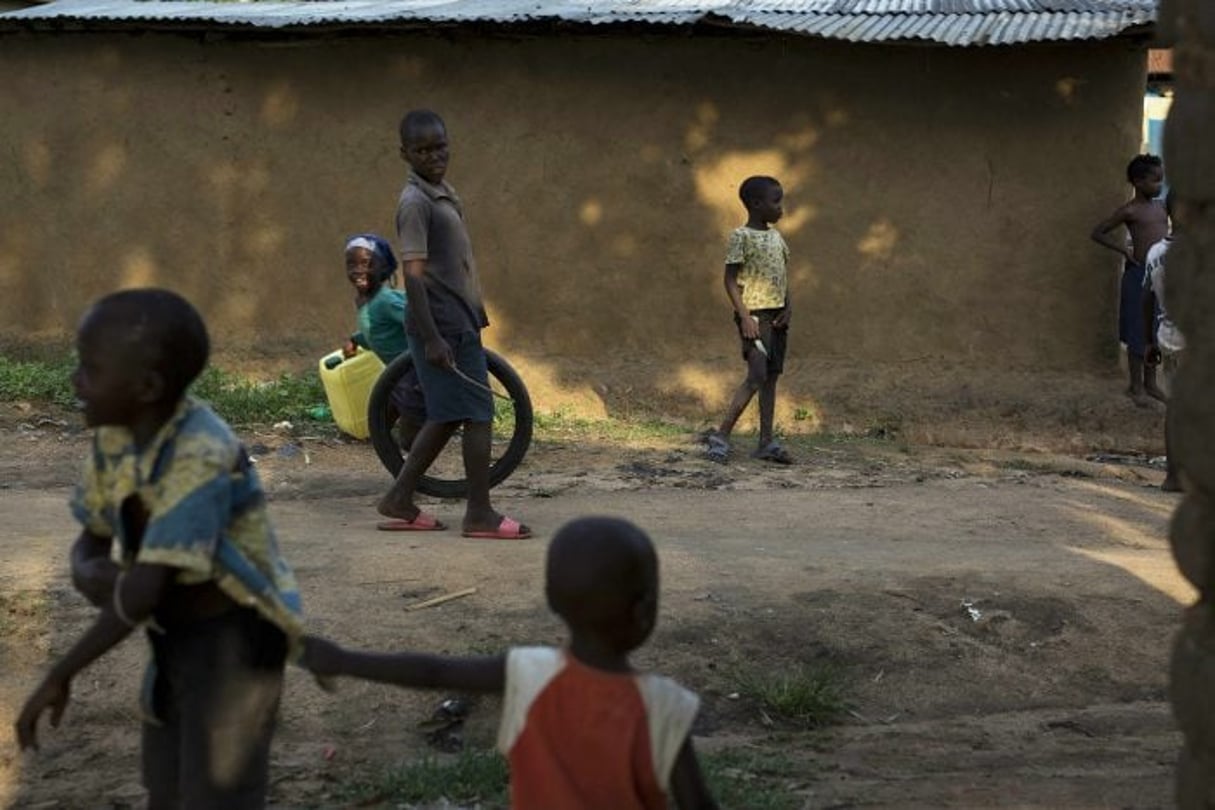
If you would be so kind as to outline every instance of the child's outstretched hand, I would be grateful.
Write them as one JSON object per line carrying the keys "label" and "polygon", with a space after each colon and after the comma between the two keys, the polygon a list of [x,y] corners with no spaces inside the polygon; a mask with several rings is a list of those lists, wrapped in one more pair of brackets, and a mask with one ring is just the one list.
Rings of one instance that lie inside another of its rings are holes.
{"label": "child's outstretched hand", "polygon": [[344,656],[344,652],[340,646],[326,639],[314,636],[306,636],[303,640],[303,653],[300,660],[300,665],[319,677],[332,677],[342,674],[342,664]]}
{"label": "child's outstretched hand", "polygon": [[70,698],[70,682],[54,680],[48,677],[28,698],[15,724],[15,730],[19,748],[23,750],[29,748],[38,751],[37,732],[37,723],[42,713],[49,708],[51,712],[50,721],[51,728],[57,728]]}

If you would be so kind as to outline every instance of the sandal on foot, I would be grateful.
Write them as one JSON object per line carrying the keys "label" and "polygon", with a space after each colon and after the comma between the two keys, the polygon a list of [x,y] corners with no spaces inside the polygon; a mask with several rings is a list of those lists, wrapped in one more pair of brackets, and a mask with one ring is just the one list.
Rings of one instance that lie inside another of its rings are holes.
{"label": "sandal on foot", "polygon": [[783,447],[777,441],[773,441],[755,451],[753,457],[759,460],[769,461],[780,464],[788,465],[793,463],[793,459]]}
{"label": "sandal on foot", "polygon": [[463,537],[470,538],[493,539],[525,539],[531,537],[531,531],[516,520],[503,516],[496,530],[466,530],[462,532]]}
{"label": "sandal on foot", "polygon": [[705,455],[707,459],[716,463],[724,463],[727,461],[731,447],[728,441],[718,433],[714,432],[706,435],[705,440],[706,448]]}
{"label": "sandal on foot", "polygon": [[420,511],[412,520],[394,519],[377,523],[376,528],[380,531],[397,532],[420,531],[444,531],[447,527],[434,516],[426,512]]}

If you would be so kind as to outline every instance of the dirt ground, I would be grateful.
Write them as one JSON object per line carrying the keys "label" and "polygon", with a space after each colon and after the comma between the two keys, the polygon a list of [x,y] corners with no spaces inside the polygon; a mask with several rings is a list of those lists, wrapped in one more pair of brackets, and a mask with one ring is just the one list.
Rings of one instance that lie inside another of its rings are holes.
{"label": "dirt ground", "polygon": [[[452,533],[393,535],[374,532],[373,500],[387,482],[367,445],[331,438],[293,436],[250,430],[286,553],[298,572],[312,628],[369,647],[488,652],[515,643],[558,643],[563,630],[543,605],[541,577],[545,541],[564,520],[589,512],[627,515],[653,533],[663,565],[659,629],[636,663],[671,675],[701,694],[704,706],[695,733],[700,750],[749,749],[796,763],[784,786],[807,808],[1162,808],[1171,806],[1172,768],[1180,743],[1166,698],[1168,654],[1181,609],[1193,597],[1169,556],[1165,528],[1177,498],[1159,491],[1160,469],[1105,447],[1059,453],[911,445],[888,437],[795,439],[796,466],[768,468],[743,456],[723,467],[701,460],[689,437],[550,440],[534,445],[523,467],[495,492],[499,506],[536,527],[537,538],[512,544],[465,540]],[[24,693],[90,620],[90,610],[68,582],[64,553],[76,531],[65,505],[86,440],[63,416],[0,405],[0,702],[0,727],[8,728]],[[341,786],[432,751],[417,727],[444,696],[349,682],[331,697],[294,669],[290,674],[275,751],[273,801],[280,808],[342,807]],[[0,741],[0,805],[25,808],[123,808],[139,806],[136,690],[146,651],[134,639],[79,677],[63,727],[45,734],[41,753],[20,755],[6,735]],[[828,662],[842,671],[852,709],[842,723],[811,731],[796,731],[772,720],[739,684],[739,674]],[[476,703],[465,732],[469,746],[491,747],[496,719],[494,700]],[[428,610],[405,611],[412,602],[470,587],[476,593]],[[458,503],[433,503],[441,518],[459,520]]]}

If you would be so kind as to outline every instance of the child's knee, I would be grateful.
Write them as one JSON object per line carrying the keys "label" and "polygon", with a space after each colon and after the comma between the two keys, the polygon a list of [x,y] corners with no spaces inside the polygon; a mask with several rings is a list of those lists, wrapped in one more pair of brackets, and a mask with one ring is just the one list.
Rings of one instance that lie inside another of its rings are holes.
{"label": "child's knee", "polygon": [[769,376],[766,367],[761,365],[757,367],[753,365],[749,367],[747,377],[745,383],[752,392],[758,391],[769,380]]}

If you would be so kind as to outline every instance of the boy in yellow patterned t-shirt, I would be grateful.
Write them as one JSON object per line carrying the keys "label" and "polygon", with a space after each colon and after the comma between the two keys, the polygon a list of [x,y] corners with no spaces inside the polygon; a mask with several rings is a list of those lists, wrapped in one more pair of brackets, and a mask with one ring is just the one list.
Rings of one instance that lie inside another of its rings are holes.
{"label": "boy in yellow patterned t-shirt", "polygon": [[734,395],[726,415],[718,428],[705,435],[707,458],[717,462],[726,462],[730,451],[729,437],[738,419],[758,391],[759,396],[760,424],[758,447],[753,456],[759,459],[785,464],[793,462],[788,453],[773,436],[773,421],[777,378],[782,373],[791,311],[787,278],[788,248],[780,233],[770,226],[782,217],[783,188],[775,178],[754,175],[740,184],[739,195],[748,213],[747,223],[730,234],[727,248],[724,279],[725,288],[734,310],[734,319],[742,341],[742,354],[747,366],[747,376]]}

